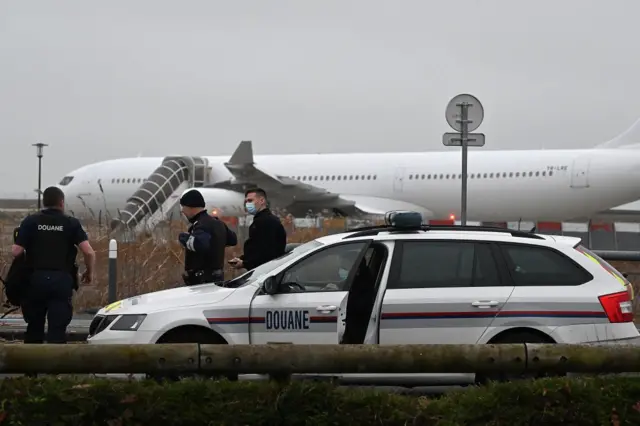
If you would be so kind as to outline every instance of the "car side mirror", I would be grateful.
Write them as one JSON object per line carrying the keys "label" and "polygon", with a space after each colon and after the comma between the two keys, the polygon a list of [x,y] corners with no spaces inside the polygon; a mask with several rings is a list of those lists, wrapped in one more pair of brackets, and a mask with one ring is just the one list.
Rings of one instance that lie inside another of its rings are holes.
{"label": "car side mirror", "polygon": [[263,285],[263,289],[266,294],[270,295],[274,295],[278,293],[278,284],[276,278],[273,276],[269,276],[264,280]]}

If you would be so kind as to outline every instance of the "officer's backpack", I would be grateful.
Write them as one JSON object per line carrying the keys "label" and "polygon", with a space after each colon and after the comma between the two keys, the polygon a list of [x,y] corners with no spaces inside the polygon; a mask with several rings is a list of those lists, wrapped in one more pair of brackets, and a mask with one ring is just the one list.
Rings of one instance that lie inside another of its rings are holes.
{"label": "officer's backpack", "polygon": [[[3,289],[7,302],[14,306],[19,306],[28,283],[29,277],[29,272],[26,261],[26,254],[23,254],[13,259],[5,279],[2,279]],[[16,241],[18,228],[14,230],[13,238],[14,244]]]}
{"label": "officer's backpack", "polygon": [[26,256],[23,254],[13,259],[6,277],[3,281],[4,291],[7,301],[14,306],[20,306],[23,295],[28,283],[29,275],[26,263]]}

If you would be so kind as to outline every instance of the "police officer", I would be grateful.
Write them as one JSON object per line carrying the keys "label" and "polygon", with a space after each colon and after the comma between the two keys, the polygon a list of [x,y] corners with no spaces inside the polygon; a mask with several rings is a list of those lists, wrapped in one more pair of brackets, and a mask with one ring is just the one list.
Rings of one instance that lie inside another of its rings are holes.
{"label": "police officer", "polygon": [[185,269],[183,276],[184,281],[187,286],[224,281],[224,265],[225,247],[237,244],[237,238],[234,232],[229,229],[224,222],[209,215],[206,210],[204,198],[198,190],[193,189],[184,193],[180,200],[182,211],[190,223],[188,231],[179,234],[179,241],[185,249]]}
{"label": "police officer", "polygon": [[245,207],[248,213],[254,216],[253,221],[249,228],[249,236],[244,245],[244,255],[230,260],[228,264],[237,269],[243,268],[250,270],[281,256],[285,253],[286,239],[286,231],[279,218],[272,213],[268,207],[267,195],[263,189],[258,188],[245,191]]}
{"label": "police officer", "polygon": [[66,329],[73,316],[72,299],[72,291],[77,288],[78,279],[76,259],[77,251],[76,246],[80,248],[84,256],[86,270],[82,276],[82,282],[88,284],[92,282],[95,260],[95,253],[88,241],[87,235],[78,220],[64,214],[64,194],[58,187],[48,187],[43,193],[43,204],[45,209],[37,213],[27,216],[20,225],[12,251],[13,257],[26,256],[26,264],[29,271],[28,288],[24,289],[22,300],[22,311],[27,323],[27,328],[24,338],[24,343],[44,343],[45,319],[48,323],[47,343],[66,343]]}

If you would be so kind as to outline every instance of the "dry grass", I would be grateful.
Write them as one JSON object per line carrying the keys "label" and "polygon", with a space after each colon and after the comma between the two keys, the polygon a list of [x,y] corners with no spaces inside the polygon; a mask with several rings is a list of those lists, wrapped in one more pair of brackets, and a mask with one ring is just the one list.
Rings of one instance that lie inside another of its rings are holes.
{"label": "dry grass", "polygon": [[[184,250],[177,241],[177,234],[186,230],[186,223],[174,222],[160,227],[151,235],[139,236],[135,242],[119,243],[118,248],[117,281],[117,298],[119,299],[150,292],[182,286],[183,282],[181,276],[183,270]],[[74,306],[77,313],[86,309],[104,306],[108,301],[108,253],[109,235],[107,227],[91,223],[84,223],[92,245],[97,254],[96,269],[96,282],[89,286],[82,286],[74,297]],[[0,246],[2,250],[0,257],[0,272],[5,275],[11,258],[9,254],[12,238],[12,231],[19,223],[21,216],[4,214],[0,219]],[[328,233],[320,230],[307,228],[295,229],[286,222],[289,243],[305,242]],[[242,243],[246,238],[247,230],[242,227],[237,230],[239,245],[227,249],[227,260],[242,253]],[[344,221],[325,221],[326,227],[339,231],[345,229]],[[225,277],[229,278],[237,275],[237,272],[226,266]],[[81,255],[79,255],[79,263],[81,271],[84,269]],[[0,301],[4,302],[4,294],[1,294]]]}
{"label": "dry grass", "polygon": [[[184,250],[177,241],[176,235],[187,228],[185,223],[174,222],[158,228],[154,235],[141,236],[134,242],[118,244],[117,299],[155,291],[182,286],[182,278]],[[81,287],[74,297],[74,305],[77,313],[89,308],[101,307],[107,304],[108,286],[108,249],[109,237],[107,227],[85,222],[85,228],[89,234],[91,243],[97,253],[96,272],[96,283]],[[305,242],[331,232],[340,232],[346,228],[344,220],[325,220],[323,229],[309,228],[294,228],[285,220],[289,242]],[[9,252],[12,240],[12,231],[19,223],[22,216],[4,214],[0,219],[0,271],[4,277],[10,258]],[[620,271],[629,273],[629,280],[633,283],[636,295],[640,295],[640,262],[610,262]],[[239,243],[236,247],[227,248],[227,260],[242,253],[242,243],[246,238],[247,230],[240,227],[237,231]],[[226,266],[225,275],[228,279],[239,274]],[[639,298],[635,298],[636,312],[640,311],[638,304]],[[83,270],[83,263],[80,256],[79,263]],[[4,301],[4,294],[1,294],[0,301]]]}

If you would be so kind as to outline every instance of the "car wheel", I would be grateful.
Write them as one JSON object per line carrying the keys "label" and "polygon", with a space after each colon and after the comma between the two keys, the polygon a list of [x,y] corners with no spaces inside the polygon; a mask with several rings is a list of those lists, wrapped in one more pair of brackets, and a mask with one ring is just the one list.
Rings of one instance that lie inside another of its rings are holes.
{"label": "car wheel", "polygon": [[[499,373],[476,374],[476,384],[485,384],[491,381],[496,382],[503,382],[521,380],[528,380],[546,377],[561,377],[567,375],[563,373],[525,373],[521,374],[504,372],[497,372]],[[508,344],[521,343],[544,344],[554,343],[550,338],[546,338],[542,335],[532,332],[522,331],[500,337],[490,342],[490,344]]]}
{"label": "car wheel", "polygon": [[[162,336],[156,343],[161,344],[178,344],[187,343],[210,344],[227,344],[223,339],[212,332],[208,332],[207,330],[194,327],[184,327],[186,328],[173,330]],[[226,379],[232,381],[238,381],[238,374],[232,374],[225,375],[215,374],[195,374],[186,373],[178,375],[162,374],[147,375],[148,378],[160,381],[177,381],[185,378],[196,379],[204,379],[215,380]]]}

